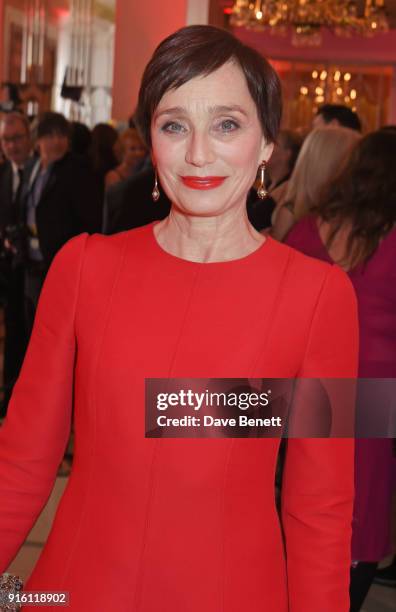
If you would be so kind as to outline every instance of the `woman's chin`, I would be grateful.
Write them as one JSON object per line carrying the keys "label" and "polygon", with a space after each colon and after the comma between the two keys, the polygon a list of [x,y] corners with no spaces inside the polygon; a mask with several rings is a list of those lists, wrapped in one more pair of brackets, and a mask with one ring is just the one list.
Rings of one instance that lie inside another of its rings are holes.
{"label": "woman's chin", "polygon": [[208,217],[219,216],[227,212],[230,208],[237,207],[233,194],[223,192],[220,194],[218,189],[206,190],[208,191],[189,190],[188,194],[184,193],[177,197],[172,198],[173,206],[177,211],[190,216],[201,217]]}
{"label": "woman's chin", "polygon": [[219,216],[225,213],[228,207],[226,202],[218,202],[218,203],[211,201],[212,202],[205,201],[193,203],[192,201],[188,202],[174,203],[173,206],[177,211],[187,216],[194,217],[214,217]]}

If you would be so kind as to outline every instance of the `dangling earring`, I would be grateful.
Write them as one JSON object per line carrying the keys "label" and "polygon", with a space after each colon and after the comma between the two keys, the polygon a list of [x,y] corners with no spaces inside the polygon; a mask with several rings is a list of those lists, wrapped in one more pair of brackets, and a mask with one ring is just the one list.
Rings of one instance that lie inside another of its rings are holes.
{"label": "dangling earring", "polygon": [[259,186],[257,190],[257,194],[260,199],[264,199],[268,196],[268,192],[265,188],[265,171],[267,164],[267,163],[264,159],[259,166],[260,176],[260,181]]}
{"label": "dangling earring", "polygon": [[157,202],[160,196],[160,194],[158,186],[158,182],[157,171],[155,171],[155,180],[154,187],[152,193],[152,198],[154,202]]}

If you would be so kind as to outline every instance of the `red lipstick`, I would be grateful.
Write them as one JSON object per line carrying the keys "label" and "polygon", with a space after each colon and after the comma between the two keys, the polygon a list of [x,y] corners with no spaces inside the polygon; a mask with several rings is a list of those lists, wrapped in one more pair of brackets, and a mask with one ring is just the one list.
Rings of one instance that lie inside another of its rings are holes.
{"label": "red lipstick", "polygon": [[184,185],[192,189],[201,190],[206,190],[213,189],[220,186],[224,181],[228,177],[224,176],[207,176],[203,177],[193,176],[180,176],[181,179]]}

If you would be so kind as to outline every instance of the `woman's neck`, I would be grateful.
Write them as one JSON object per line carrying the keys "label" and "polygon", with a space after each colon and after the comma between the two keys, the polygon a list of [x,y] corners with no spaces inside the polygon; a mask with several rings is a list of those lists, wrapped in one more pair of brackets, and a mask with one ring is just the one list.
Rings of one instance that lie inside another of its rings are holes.
{"label": "woman's neck", "polygon": [[155,237],[162,248],[173,255],[191,261],[204,263],[226,261],[242,258],[255,251],[266,239],[263,235],[256,231],[250,223],[245,210],[241,216],[241,211],[234,211],[213,217],[204,217],[190,216],[172,207],[169,216],[161,222],[157,223],[154,229]]}

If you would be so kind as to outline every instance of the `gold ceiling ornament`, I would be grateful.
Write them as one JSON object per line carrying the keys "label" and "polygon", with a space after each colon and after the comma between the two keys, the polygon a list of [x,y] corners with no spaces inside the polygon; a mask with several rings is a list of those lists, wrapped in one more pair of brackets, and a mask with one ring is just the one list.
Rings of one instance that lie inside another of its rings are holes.
{"label": "gold ceiling ornament", "polygon": [[233,26],[241,26],[258,31],[268,31],[274,34],[286,35],[292,30],[292,43],[296,46],[316,46],[321,44],[323,28],[327,28],[338,36],[350,37],[354,35],[371,36],[381,32],[387,32],[389,28],[385,5],[385,0],[314,0],[267,0],[261,1],[235,0],[229,23]]}

